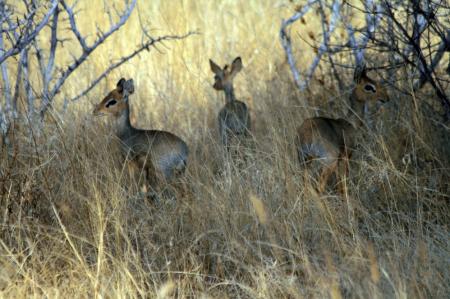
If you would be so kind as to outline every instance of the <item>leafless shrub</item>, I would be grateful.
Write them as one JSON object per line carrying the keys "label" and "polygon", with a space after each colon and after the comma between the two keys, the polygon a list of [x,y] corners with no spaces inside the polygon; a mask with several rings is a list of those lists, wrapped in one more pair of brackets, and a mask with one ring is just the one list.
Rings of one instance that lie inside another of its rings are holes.
{"label": "leafless shrub", "polygon": [[[23,89],[27,102],[27,106],[25,118],[31,127],[37,121],[42,119],[67,80],[88,58],[97,48],[107,40],[127,22],[136,5],[136,0],[125,0],[125,5],[122,11],[105,8],[111,23],[106,32],[98,28],[93,42],[88,42],[87,37],[81,33],[77,25],[77,17],[81,12],[75,12],[76,1],[72,7],[64,0],[54,0],[47,2],[32,0],[24,0],[20,3],[13,5],[6,4],[4,0],[0,0],[0,66],[3,83],[1,87],[5,100],[0,106],[0,133],[3,137],[7,136],[12,121],[18,118],[18,104],[19,94]],[[163,41],[181,39],[193,34],[192,32],[182,35],[167,35],[153,38],[142,26],[143,37],[142,42],[126,55],[105,67],[105,71],[101,74],[76,96],[71,100],[76,100],[85,95],[112,71],[145,50]],[[76,40],[81,50],[80,55],[72,55],[73,59],[68,65],[57,65],[55,56],[61,51],[69,51],[61,46],[67,40],[62,37],[62,28],[66,26]],[[39,83],[30,79],[30,60],[33,56],[38,61]],[[50,27],[50,45],[45,45],[37,40],[46,26]],[[26,11],[22,12],[18,7],[21,3]]]}
{"label": "leafless shrub", "polygon": [[[401,90],[405,93],[417,92],[429,83],[441,104],[444,112],[443,117],[445,121],[450,120],[450,100],[445,88],[450,84],[447,67],[447,74],[438,71],[438,67],[441,62],[445,52],[450,52],[450,32],[449,25],[450,7],[444,1],[416,0],[407,2],[382,0],[380,1],[366,0],[359,5],[354,5],[346,1],[338,0],[329,1],[325,0],[311,0],[288,19],[283,21],[280,32],[281,41],[296,85],[302,91],[307,88],[320,61],[326,60],[330,65],[335,79],[342,90],[342,86],[336,68],[352,68],[352,64],[338,65],[334,62],[335,55],[350,52],[354,54],[355,64],[360,65],[364,63],[365,52],[369,50],[380,56],[386,57],[390,63],[375,67],[388,70],[389,82],[394,85],[397,68],[407,66],[413,85],[412,90]],[[302,18],[312,10],[318,11],[322,24],[322,41],[316,50],[316,57],[306,71],[300,70],[296,64],[292,48],[291,38],[288,29],[292,24]],[[354,29],[351,20],[354,14],[365,15],[365,25]],[[331,41],[336,28],[346,28],[347,38],[335,38]],[[331,16],[329,22],[326,16]]]}

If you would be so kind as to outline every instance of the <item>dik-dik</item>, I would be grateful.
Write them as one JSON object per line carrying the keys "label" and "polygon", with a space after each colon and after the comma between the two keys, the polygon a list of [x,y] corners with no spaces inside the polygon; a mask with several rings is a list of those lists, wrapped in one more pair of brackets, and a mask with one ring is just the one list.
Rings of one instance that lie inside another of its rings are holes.
{"label": "dik-dik", "polygon": [[348,172],[348,160],[355,143],[356,136],[362,128],[363,122],[368,120],[374,113],[370,114],[374,108],[378,110],[381,105],[389,100],[387,93],[382,85],[368,76],[365,67],[360,67],[355,69],[354,78],[355,85],[350,98],[351,109],[346,119],[335,119],[324,117],[317,117],[306,119],[297,131],[296,145],[300,162],[309,162],[317,158],[321,163],[321,172],[318,183],[318,191],[323,192],[331,175],[335,173],[339,182],[340,192],[344,191],[342,183]]}
{"label": "dik-dik", "polygon": [[226,65],[222,68],[210,59],[209,61],[211,70],[214,74],[214,81],[213,88],[217,90],[223,90],[225,94],[226,103],[219,113],[218,118],[219,132],[221,140],[224,146],[229,150],[230,143],[233,138],[239,140],[248,136],[250,132],[250,115],[246,104],[236,99],[234,92],[233,80],[236,75],[242,68],[242,61],[240,57],[236,57],[230,66]]}
{"label": "dik-dik", "polygon": [[129,96],[134,93],[134,86],[133,79],[126,80],[123,78],[118,81],[116,88],[109,93],[95,108],[93,112],[94,115],[111,115],[115,121],[115,133],[121,143],[123,151],[130,161],[146,171],[147,179],[154,184],[162,179],[166,181],[172,180],[176,174],[184,172],[187,163],[188,155],[188,148],[185,142],[177,136],[167,131],[137,129],[130,123],[130,113]]}

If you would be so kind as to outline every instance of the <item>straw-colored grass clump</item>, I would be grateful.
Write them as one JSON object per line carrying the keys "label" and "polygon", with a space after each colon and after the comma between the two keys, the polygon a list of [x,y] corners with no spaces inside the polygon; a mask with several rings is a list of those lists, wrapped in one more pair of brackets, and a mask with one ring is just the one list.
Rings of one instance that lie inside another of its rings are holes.
{"label": "straw-colored grass clump", "polygon": [[[315,191],[315,177],[299,165],[294,145],[295,130],[305,118],[317,115],[312,107],[321,107],[324,115],[341,117],[346,109],[348,94],[339,94],[328,77],[323,86],[314,81],[309,91],[301,94],[294,88],[277,38],[281,18],[291,13],[293,8],[274,1],[230,1],[184,0],[175,5],[170,1],[139,1],[140,19],[148,20],[154,34],[177,33],[197,29],[202,33],[184,40],[166,44],[161,50],[143,54],[112,74],[86,97],[70,105],[67,112],[52,111],[41,135],[31,138],[27,126],[17,126],[10,153],[3,147],[0,163],[0,298],[46,297],[251,298],[324,298],[446,297],[450,293],[449,248],[449,133],[418,100],[433,97],[419,93],[414,100],[389,89],[391,102],[380,117],[376,138],[361,139],[352,158],[346,195],[338,196],[331,184],[322,195]],[[136,127],[168,130],[182,137],[189,144],[190,156],[186,174],[178,186],[168,186],[158,198],[149,199],[142,191],[142,180],[130,175],[119,148],[112,146],[110,126],[104,118],[92,118],[92,104],[97,104],[122,76],[134,79],[136,91],[129,99]],[[235,79],[236,95],[249,106],[252,116],[252,144],[235,158],[224,151],[217,133],[217,113],[224,104],[214,90],[208,60],[229,61],[239,55],[244,60],[243,70]],[[127,52],[129,45],[140,41],[137,10],[127,25],[70,79],[62,95],[73,95],[112,60]],[[79,1],[82,8],[81,28],[86,32],[94,29],[103,1]],[[301,62],[307,63],[314,53],[298,40],[304,49],[296,49]],[[305,35],[315,30],[314,19],[305,19]],[[350,85],[353,73],[342,70],[342,78]],[[317,75],[325,75],[326,64]]]}

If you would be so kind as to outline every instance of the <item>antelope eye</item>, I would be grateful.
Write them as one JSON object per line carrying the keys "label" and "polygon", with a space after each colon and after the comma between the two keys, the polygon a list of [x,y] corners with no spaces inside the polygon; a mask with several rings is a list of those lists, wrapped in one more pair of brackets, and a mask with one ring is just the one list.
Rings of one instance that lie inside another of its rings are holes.
{"label": "antelope eye", "polygon": [[368,92],[376,93],[376,89],[374,85],[370,84],[367,84],[364,86],[364,90]]}
{"label": "antelope eye", "polygon": [[109,107],[114,105],[118,102],[114,99],[113,99],[109,101],[108,101],[105,106],[107,107],[105,108],[109,108]]}

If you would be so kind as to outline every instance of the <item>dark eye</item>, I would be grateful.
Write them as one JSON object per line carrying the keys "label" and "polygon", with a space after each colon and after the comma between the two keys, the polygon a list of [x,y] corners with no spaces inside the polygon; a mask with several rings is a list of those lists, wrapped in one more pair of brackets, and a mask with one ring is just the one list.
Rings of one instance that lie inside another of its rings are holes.
{"label": "dark eye", "polygon": [[374,85],[370,84],[366,84],[364,87],[364,90],[369,92],[376,93],[376,89]]}
{"label": "dark eye", "polygon": [[113,100],[108,101],[105,106],[107,107],[105,108],[109,108],[109,107],[114,105],[118,102],[117,101],[113,99]]}

